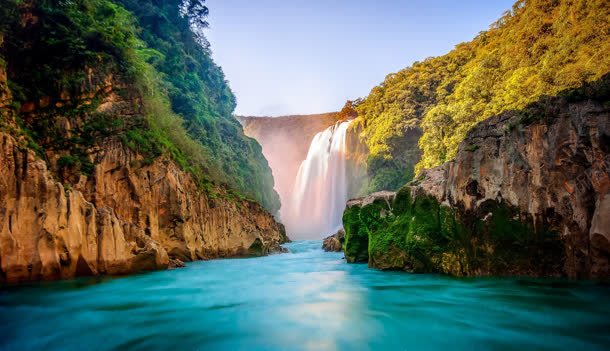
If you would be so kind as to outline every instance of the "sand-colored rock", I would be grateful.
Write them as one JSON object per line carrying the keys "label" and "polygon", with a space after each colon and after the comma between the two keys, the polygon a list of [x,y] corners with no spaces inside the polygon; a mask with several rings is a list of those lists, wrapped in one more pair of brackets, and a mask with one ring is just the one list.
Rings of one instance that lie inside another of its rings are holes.
{"label": "sand-colored rock", "polygon": [[81,275],[102,274],[125,274],[142,270],[166,269],[170,264],[170,260],[186,261],[209,258],[248,255],[251,244],[262,243],[263,253],[279,250],[279,244],[287,240],[283,226],[256,203],[231,200],[221,197],[213,198],[198,190],[193,180],[172,161],[162,157],[157,159],[149,166],[131,166],[138,163],[139,156],[123,146],[120,142],[110,140],[94,156],[96,165],[94,174],[82,180],[72,188],[57,182],[48,170],[46,163],[8,134],[0,133],[0,280],[11,283],[31,280],[67,278]]}
{"label": "sand-colored rock", "polygon": [[336,233],[325,238],[323,241],[322,250],[329,252],[341,252],[343,248],[343,244],[345,240],[345,233],[344,229],[339,229]]}
{"label": "sand-colored rock", "polygon": [[396,192],[388,191],[381,191],[373,193],[366,196],[348,200],[346,206],[348,208],[355,206],[359,207],[363,207],[373,203],[376,201],[382,201],[388,203],[388,208],[392,208],[390,204],[394,199],[396,195]]}

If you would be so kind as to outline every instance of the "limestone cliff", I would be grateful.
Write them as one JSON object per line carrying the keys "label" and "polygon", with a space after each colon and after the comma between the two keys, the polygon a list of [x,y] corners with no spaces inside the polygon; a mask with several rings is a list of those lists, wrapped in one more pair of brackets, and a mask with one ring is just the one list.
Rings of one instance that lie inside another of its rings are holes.
{"label": "limestone cliff", "polygon": [[[94,55],[89,61],[65,62],[63,49],[39,56],[32,48],[44,50],[57,41],[43,41],[28,32],[47,33],[40,23],[54,28],[56,21],[48,21],[49,15],[30,11],[31,1],[19,5],[24,20],[15,24],[11,42],[9,46],[0,32],[0,283],[69,278],[82,275],[121,274],[179,266],[184,261],[222,257],[263,255],[281,250],[279,244],[288,241],[284,228],[263,207],[227,186],[205,180],[214,171],[212,162],[201,161],[198,168],[185,156],[198,157],[198,151],[207,151],[185,133],[180,135],[184,121],[171,112],[160,81],[154,81],[156,90],[144,89],[123,69],[128,62],[111,59],[106,55]],[[224,141],[242,153],[247,145],[227,131]],[[80,41],[79,32],[75,30],[68,33]],[[43,74],[41,69],[53,70],[53,76]],[[255,167],[258,159],[250,159],[251,166]],[[53,11],[57,16],[65,16],[62,11]],[[203,171],[199,180],[194,170]],[[71,7],[71,2],[60,6]]]}
{"label": "limestone cliff", "polygon": [[184,261],[228,256],[259,255],[279,249],[279,244],[287,240],[282,226],[274,221],[273,217],[256,203],[211,197],[198,190],[190,176],[166,158],[158,158],[151,165],[140,167],[131,166],[140,156],[122,146],[120,142],[110,141],[95,154],[96,167],[91,177],[84,177],[72,188],[56,181],[47,168],[47,164],[10,135],[0,133],[0,281],[15,282],[30,280],[67,278],[80,275],[103,274],[125,274],[142,270],[165,269],[176,259]]}
{"label": "limestone cliff", "polygon": [[352,261],[367,261],[374,267],[422,272],[443,272],[456,275],[497,275],[568,276],[574,278],[610,279],[610,111],[608,107],[608,77],[600,82],[555,98],[545,98],[523,110],[504,113],[480,123],[460,145],[456,158],[441,166],[426,171],[396,194],[388,197],[372,196],[369,202],[362,199],[350,202],[343,217],[346,234],[345,256]]}

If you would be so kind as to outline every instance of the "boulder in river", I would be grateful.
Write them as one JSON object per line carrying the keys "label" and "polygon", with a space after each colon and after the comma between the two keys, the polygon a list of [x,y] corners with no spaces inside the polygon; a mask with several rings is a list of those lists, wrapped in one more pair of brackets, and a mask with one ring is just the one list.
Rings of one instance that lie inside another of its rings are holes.
{"label": "boulder in river", "polygon": [[345,237],[345,232],[342,227],[338,232],[330,236],[326,237],[323,241],[322,247],[324,251],[331,252],[338,252],[342,251],[342,249]]}

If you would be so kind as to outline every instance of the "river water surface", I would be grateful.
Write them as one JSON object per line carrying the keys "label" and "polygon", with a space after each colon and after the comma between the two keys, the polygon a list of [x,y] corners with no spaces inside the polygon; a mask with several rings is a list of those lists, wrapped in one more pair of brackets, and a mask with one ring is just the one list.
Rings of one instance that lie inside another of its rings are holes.
{"label": "river water surface", "polygon": [[252,259],[232,259],[190,263],[186,268],[118,278],[79,279],[0,290],[0,350],[343,350],[608,350],[610,346],[610,287],[598,284],[552,280],[471,278],[459,279],[435,275],[418,275],[395,272],[380,272],[363,265],[346,264],[341,253],[326,253],[320,250],[320,241],[303,241],[286,245],[292,253]]}

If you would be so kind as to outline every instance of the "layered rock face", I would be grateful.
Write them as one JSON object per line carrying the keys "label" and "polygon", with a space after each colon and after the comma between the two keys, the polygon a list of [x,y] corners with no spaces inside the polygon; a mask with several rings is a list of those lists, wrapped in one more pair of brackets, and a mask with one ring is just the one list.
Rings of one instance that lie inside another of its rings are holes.
{"label": "layered rock face", "polygon": [[[213,177],[216,171],[214,159],[194,157],[208,150],[179,127],[186,121],[172,110],[162,81],[149,80],[154,68],[140,65],[121,50],[123,44],[105,37],[105,45],[91,44],[79,29],[65,32],[66,42],[83,44],[82,48],[68,50],[55,30],[64,31],[69,19],[86,18],[94,23],[107,15],[95,17],[103,6],[110,6],[109,16],[122,11],[109,3],[96,2],[92,8],[83,8],[71,3],[40,5],[34,2],[8,4],[3,14],[8,22],[1,32],[9,31],[12,41],[6,42],[4,33],[0,33],[0,283],[103,274],[121,274],[179,266],[185,261],[230,256],[256,256],[281,251],[280,244],[288,240],[284,228],[262,207],[238,193]],[[267,167],[258,149],[243,150],[253,145],[242,138],[241,130],[229,129],[222,135],[235,151],[252,157],[244,169],[265,172]],[[90,34],[96,36],[105,31],[112,31],[114,37],[131,37],[132,26],[119,34],[121,27],[95,26]],[[241,160],[235,157],[226,165],[229,169]],[[55,15],[67,20],[61,24],[55,20]],[[228,173],[241,177],[235,169]],[[42,34],[52,31],[51,39]],[[218,92],[209,92],[211,98]]]}
{"label": "layered rock face", "polygon": [[346,259],[353,261],[367,261],[373,267],[421,272],[443,272],[456,275],[497,275],[566,276],[574,278],[610,279],[610,112],[604,90],[590,91],[585,87],[571,96],[545,99],[521,111],[504,113],[479,124],[461,144],[456,159],[439,167],[426,171],[388,200],[377,196],[371,201],[353,201],[344,214],[344,226],[346,230]]}
{"label": "layered rock face", "polygon": [[[71,151],[58,148],[57,139],[69,140],[80,136],[101,113],[110,121],[121,120],[123,128],[141,125],[141,101],[129,86],[117,81],[112,75],[89,70],[88,83],[79,95],[43,99],[22,105],[20,116],[26,122],[37,127],[46,120],[50,127],[40,129],[37,142],[45,147],[42,157],[31,148],[32,141],[15,123],[15,113],[10,106],[12,100],[11,91],[7,88],[5,68],[0,65],[0,111],[5,132],[0,131],[0,282],[12,283],[44,279],[60,279],[86,275],[109,274],[122,274],[180,266],[182,261],[234,256],[255,256],[281,251],[280,244],[288,240],[283,226],[275,221],[271,214],[254,202],[237,199],[219,189],[212,195],[200,189],[189,174],[166,156],[148,159],[127,147],[117,137],[92,134],[85,159],[93,168],[91,174],[76,172],[69,167],[59,167],[59,161]],[[73,110],[69,118],[60,112]]]}
{"label": "layered rock face", "polygon": [[10,135],[1,133],[0,141],[0,279],[9,283],[30,280],[67,278],[81,275],[104,274],[125,274],[142,270],[165,269],[175,260],[186,261],[218,257],[264,254],[279,249],[279,244],[287,241],[282,224],[275,222],[272,216],[255,203],[211,197],[198,190],[190,176],[178,168],[174,162],[164,158],[157,158],[151,165],[140,167],[130,166],[141,158],[115,141],[111,141],[95,155],[97,165],[91,177],[84,177],[72,188],[57,182],[47,169],[47,165],[31,151],[24,148]]}

